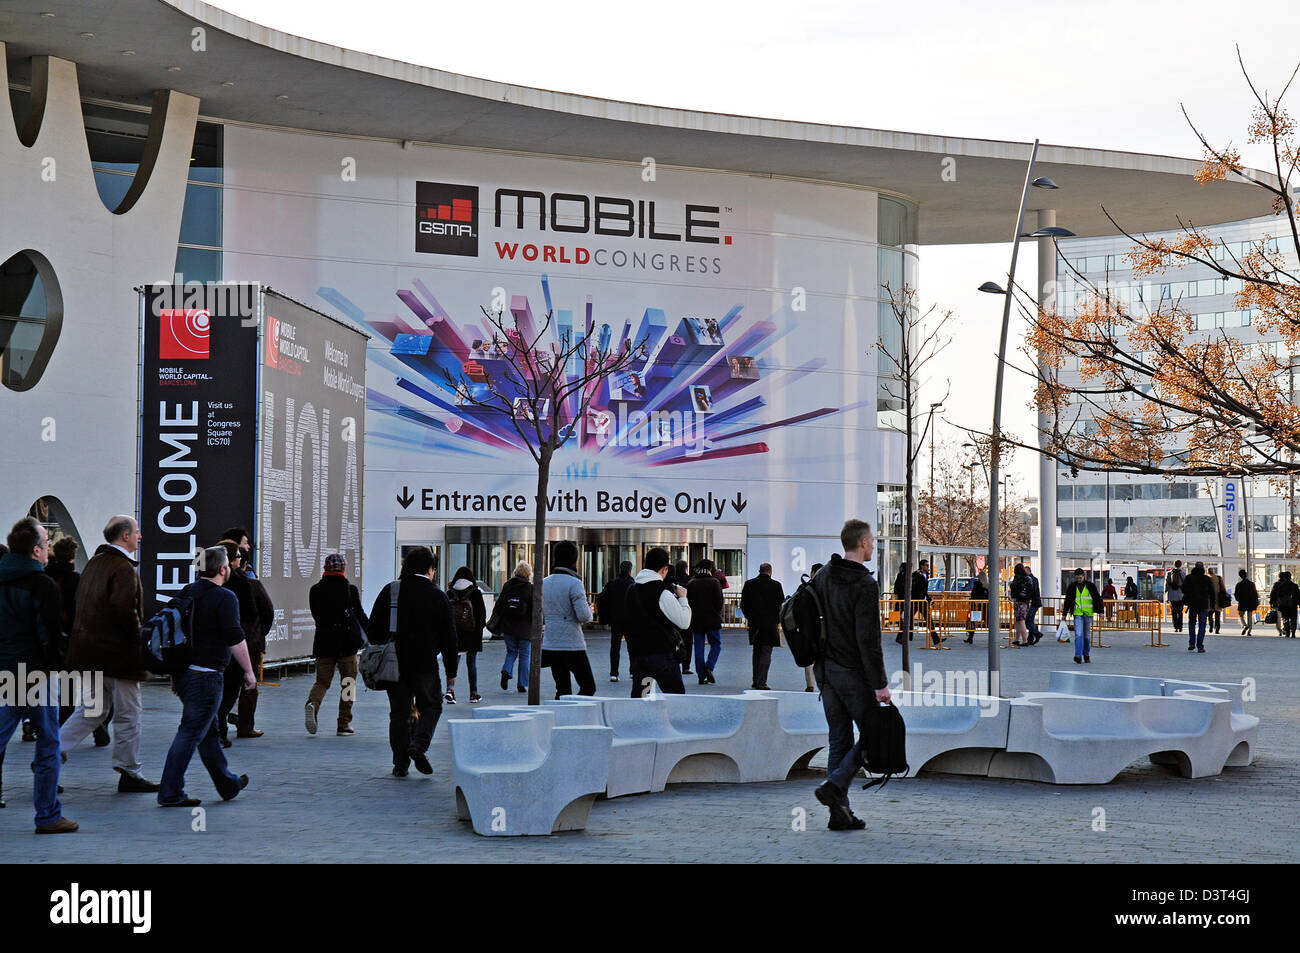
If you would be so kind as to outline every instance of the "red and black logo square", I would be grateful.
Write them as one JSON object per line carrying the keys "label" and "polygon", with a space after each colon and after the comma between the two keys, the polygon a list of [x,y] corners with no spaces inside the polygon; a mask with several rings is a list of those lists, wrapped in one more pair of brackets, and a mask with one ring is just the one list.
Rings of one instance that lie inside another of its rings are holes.
{"label": "red and black logo square", "polygon": [[443,183],[417,182],[416,207],[416,235],[415,248],[417,252],[477,257],[478,253],[478,204],[479,190],[477,186]]}

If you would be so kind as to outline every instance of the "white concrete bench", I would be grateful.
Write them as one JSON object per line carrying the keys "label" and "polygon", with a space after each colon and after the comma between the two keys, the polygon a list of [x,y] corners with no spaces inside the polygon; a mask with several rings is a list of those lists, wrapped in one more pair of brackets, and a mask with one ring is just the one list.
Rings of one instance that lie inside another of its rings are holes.
{"label": "white concrete bench", "polygon": [[914,691],[893,693],[893,701],[902,714],[906,727],[907,757],[910,773],[914,775],[924,770],[935,773],[987,776],[992,757],[1006,747],[1009,727],[1010,709],[1007,699],[978,695],[943,695]]}
{"label": "white concrete bench", "polygon": [[1029,779],[1059,784],[1105,784],[1144,755],[1157,763],[1174,763],[1185,777],[1205,777],[1220,773],[1231,750],[1231,702],[1225,698],[1143,695],[1126,698],[1091,697],[1048,692],[1025,694],[1012,700],[1006,755],[994,755],[989,776]]}
{"label": "white concrete bench", "polygon": [[[476,833],[491,836],[536,835],[585,828],[594,797],[606,788],[613,732],[605,726],[587,724],[557,725],[557,709],[540,707],[523,710],[506,706],[496,709],[478,709],[473,718],[448,720],[452,758],[452,777],[459,818],[470,820]],[[576,707],[559,717],[590,717]]]}

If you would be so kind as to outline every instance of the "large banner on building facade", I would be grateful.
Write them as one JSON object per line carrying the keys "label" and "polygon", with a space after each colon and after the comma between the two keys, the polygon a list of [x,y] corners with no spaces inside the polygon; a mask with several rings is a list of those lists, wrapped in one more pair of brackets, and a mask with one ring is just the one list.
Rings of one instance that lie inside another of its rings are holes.
{"label": "large banner on building facade", "polygon": [[146,598],[163,604],[196,577],[195,549],[215,544],[226,527],[253,524],[255,497],[258,329],[247,287],[225,286],[219,295],[205,286],[146,286],[141,295],[142,351],[139,508],[141,529],[140,574]]}
{"label": "large banner on building facade", "polygon": [[371,597],[392,571],[391,553],[395,520],[532,522],[536,468],[506,416],[479,410],[459,397],[447,376],[481,377],[499,357],[483,308],[528,328],[547,328],[541,346],[588,335],[599,344],[646,343],[649,359],[608,383],[554,462],[547,506],[554,522],[618,526],[744,526],[750,571],[770,560],[784,580],[828,556],[847,515],[871,520],[878,483],[890,483],[901,462],[876,428],[877,315],[880,303],[875,192],[805,183],[653,167],[653,162],[587,162],[347,140],[232,127],[227,129],[224,219],[226,273],[261,274],[272,285],[369,330],[367,544],[375,574],[366,587]]}
{"label": "large banner on building facade", "polygon": [[366,340],[363,334],[269,289],[262,298],[261,407],[259,438],[259,500],[256,536],[259,574],[276,607],[276,625],[267,640],[267,659],[297,658],[310,654],[314,626],[309,607],[309,588],[320,578],[326,554],[343,553],[350,577],[361,578],[361,533],[364,453]]}

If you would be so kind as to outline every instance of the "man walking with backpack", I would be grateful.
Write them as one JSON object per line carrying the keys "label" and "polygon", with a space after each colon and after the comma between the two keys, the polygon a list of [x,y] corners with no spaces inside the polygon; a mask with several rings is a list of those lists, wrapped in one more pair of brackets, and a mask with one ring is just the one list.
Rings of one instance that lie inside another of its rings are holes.
{"label": "man walking with backpack", "polygon": [[161,807],[199,807],[201,800],[185,794],[184,776],[196,749],[222,800],[232,800],[250,783],[247,774],[237,777],[230,771],[220,740],[217,721],[224,688],[225,673],[232,657],[243,672],[243,687],[252,690],[257,684],[245,639],[237,596],[224,587],[232,575],[226,548],[220,545],[204,549],[200,578],[182,590],[181,597],[192,600],[189,615],[190,660],[186,669],[173,677],[173,691],[183,702],[182,720],[167,755],[157,798]]}
{"label": "man walking with backpack", "polygon": [[[828,777],[815,791],[818,801],[830,808],[829,830],[863,830],[867,824],[851,812],[847,791],[850,784],[864,761],[868,724],[875,706],[890,699],[881,646],[878,585],[865,564],[875,551],[874,534],[869,524],[859,519],[849,519],[840,531],[844,557],[837,554],[809,583],[819,598],[824,617],[824,650],[815,663],[815,672],[829,729]],[[854,743],[854,724],[859,728],[860,741]]]}

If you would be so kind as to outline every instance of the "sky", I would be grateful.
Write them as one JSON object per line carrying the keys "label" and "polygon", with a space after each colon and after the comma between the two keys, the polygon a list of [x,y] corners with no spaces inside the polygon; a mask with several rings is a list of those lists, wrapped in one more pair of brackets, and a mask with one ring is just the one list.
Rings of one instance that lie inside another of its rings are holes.
{"label": "sky", "polygon": [[[1280,91],[1300,61],[1300,2],[1263,0],[1244,8],[1205,0],[1084,0],[1055,4],[1017,0],[894,0],[801,0],[797,3],[571,0],[462,4],[393,0],[216,0],[214,6],[278,30],[403,61],[502,82],[661,106],[881,129],[1101,148],[1199,158],[1200,148],[1180,110],[1181,103],[1210,141],[1238,145],[1248,165],[1264,167],[1269,158],[1243,141],[1253,99],[1238,67],[1236,45],[1259,88]],[[954,312],[950,341],[922,398],[926,405],[952,386],[938,438],[960,444],[964,428],[990,429],[1001,298],[974,291],[984,280],[1006,281],[1010,245],[923,247],[920,274],[921,302]],[[1003,401],[1003,428],[1028,439],[1034,426],[1029,379],[1008,370]],[[1024,493],[1036,495],[1036,455],[1021,450],[1010,469]],[[1037,279],[1034,247],[1026,246],[1020,257],[1016,281],[1028,286]],[[1014,326],[1010,348],[1017,357],[1025,328]],[[1017,209],[1008,207],[1008,233]]]}

